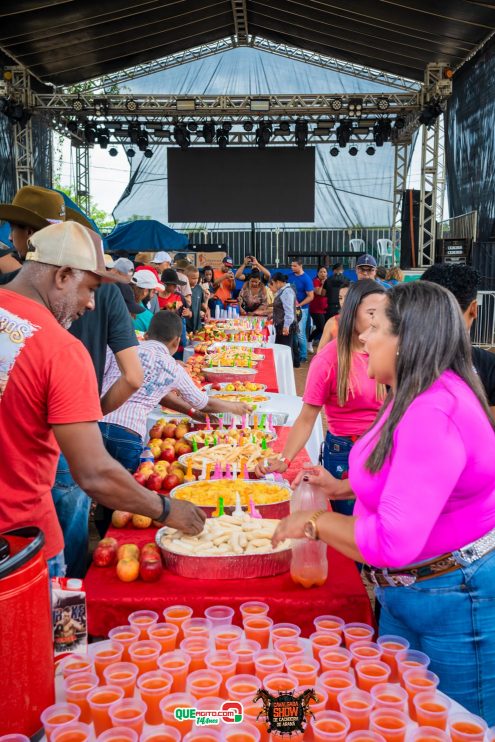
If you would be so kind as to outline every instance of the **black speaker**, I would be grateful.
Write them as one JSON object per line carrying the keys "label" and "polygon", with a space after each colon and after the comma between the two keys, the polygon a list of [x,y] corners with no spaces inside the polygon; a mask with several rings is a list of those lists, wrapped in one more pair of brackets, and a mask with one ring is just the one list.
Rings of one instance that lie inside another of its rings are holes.
{"label": "black speaker", "polygon": [[418,264],[419,215],[420,190],[408,189],[403,192],[402,209],[401,252],[400,257],[400,267],[404,270],[408,270],[416,268]]}

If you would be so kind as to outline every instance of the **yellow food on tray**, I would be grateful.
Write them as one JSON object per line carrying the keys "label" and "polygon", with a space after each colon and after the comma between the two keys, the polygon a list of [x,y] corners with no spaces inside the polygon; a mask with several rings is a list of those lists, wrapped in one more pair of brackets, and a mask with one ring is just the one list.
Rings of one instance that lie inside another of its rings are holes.
{"label": "yellow food on tray", "polygon": [[225,393],[221,393],[211,394],[212,398],[227,401],[244,402],[248,404],[259,403],[263,403],[269,401],[269,396],[243,393],[235,392],[237,393],[227,392]]}
{"label": "yellow food on tray", "polygon": [[221,479],[210,481],[199,481],[177,489],[174,493],[175,498],[188,501],[200,507],[216,507],[218,503],[218,497],[223,497],[225,507],[234,507],[236,503],[236,493],[239,493],[242,505],[247,503],[251,497],[256,505],[270,505],[288,500],[291,496],[290,490],[286,487],[276,483],[266,482],[261,483],[254,480],[234,480]]}
{"label": "yellow food on tray", "polygon": [[250,442],[237,446],[229,444],[222,444],[211,447],[205,447],[196,453],[191,453],[185,454],[179,458],[181,463],[187,465],[191,460],[193,469],[201,469],[204,461],[215,464],[217,461],[223,467],[227,464],[237,464],[239,471],[245,462],[248,472],[253,471],[257,464],[265,458],[280,458],[280,454],[275,452],[270,448],[263,449],[259,444]]}
{"label": "yellow food on tray", "polygon": [[210,445],[213,441],[214,435],[218,443],[224,443],[238,445],[241,438],[253,442],[253,435],[258,443],[264,440],[269,441],[274,439],[275,435],[269,431],[260,429],[249,428],[237,429],[232,429],[228,429],[204,430],[193,432],[186,434],[187,440],[203,444],[207,441]]}
{"label": "yellow food on tray", "polygon": [[273,549],[270,540],[280,520],[273,519],[258,519],[252,518],[247,514],[236,516],[223,515],[217,518],[210,518],[206,520],[203,532],[197,536],[186,536],[181,532],[168,527],[161,539],[161,547],[172,552],[186,556],[237,556],[277,552],[285,549],[290,548],[290,541],[286,540]]}
{"label": "yellow food on tray", "polygon": [[[204,372],[213,374],[220,377],[222,374],[229,375],[235,374],[236,375],[247,375],[255,373],[255,369],[251,368],[235,366],[222,367],[214,366],[210,367],[207,365],[202,367]],[[253,366],[255,365],[253,362]]]}
{"label": "yellow food on tray", "polygon": [[247,356],[240,356],[219,354],[205,355],[205,364],[204,368],[218,367],[224,367],[255,368],[257,364],[256,360]]}

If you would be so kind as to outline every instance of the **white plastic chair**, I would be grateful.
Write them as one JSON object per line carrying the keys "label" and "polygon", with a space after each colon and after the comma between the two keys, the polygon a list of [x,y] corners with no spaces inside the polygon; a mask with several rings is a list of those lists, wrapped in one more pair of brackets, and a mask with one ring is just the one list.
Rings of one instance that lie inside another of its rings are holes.
{"label": "white plastic chair", "polygon": [[387,267],[388,265],[392,266],[394,259],[393,248],[393,244],[391,240],[383,238],[377,240],[377,245],[378,263]]}
{"label": "white plastic chair", "polygon": [[[366,253],[366,248],[365,241],[360,238],[355,238],[350,240],[349,244],[350,246],[350,250],[358,254]],[[349,262],[351,268],[354,268],[356,260],[355,258],[351,258]]]}

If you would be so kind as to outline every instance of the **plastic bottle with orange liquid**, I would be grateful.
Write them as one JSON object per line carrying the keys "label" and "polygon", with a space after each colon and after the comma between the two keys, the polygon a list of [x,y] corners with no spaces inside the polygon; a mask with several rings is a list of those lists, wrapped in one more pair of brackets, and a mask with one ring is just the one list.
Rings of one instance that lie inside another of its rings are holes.
{"label": "plastic bottle with orange liquid", "polygon": [[[293,541],[290,572],[292,580],[306,588],[323,585],[328,577],[327,548],[325,542],[304,538]],[[327,505],[324,496],[311,486],[304,478],[294,492],[291,501],[291,513],[299,511],[312,511],[327,510]]]}

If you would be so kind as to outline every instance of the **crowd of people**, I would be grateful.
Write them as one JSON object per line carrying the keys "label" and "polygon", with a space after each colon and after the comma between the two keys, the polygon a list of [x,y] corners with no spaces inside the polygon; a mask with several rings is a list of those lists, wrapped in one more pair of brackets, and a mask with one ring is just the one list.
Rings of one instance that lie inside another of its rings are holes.
{"label": "crowd of people", "polygon": [[[320,411],[324,411],[328,430],[319,460],[298,473],[296,484],[304,477],[331,501],[332,510],[294,513],[280,522],[273,543],[289,538],[319,538],[354,560],[375,589],[380,607],[380,634],[400,635],[431,657],[431,669],[441,675],[441,689],[492,724],[495,720],[495,642],[493,637],[495,566],[495,354],[470,346],[469,330],[477,315],[478,272],[467,265],[433,265],[417,281],[405,283],[396,267],[383,277],[372,254],[359,255],[355,265],[357,281],[349,282],[340,263],[310,279],[299,259],[292,262],[289,272],[271,272],[249,255],[235,273],[232,259],[226,256],[218,269],[208,266],[199,271],[186,254],[153,253],[105,260],[100,237],[77,215],[67,215],[61,195],[29,185],[17,193],[13,203],[0,205],[0,218],[9,222],[15,252],[0,255],[0,423],[1,472],[0,531],[34,524],[43,530],[51,575],[82,576],[86,567],[90,500],[100,504],[99,525],[104,533],[111,508],[135,511],[194,535],[202,531],[205,515],[189,502],[166,498],[143,487],[132,476],[145,443],[147,417],[158,402],[200,421],[206,413],[226,411],[241,415],[251,410],[244,402],[216,401],[194,385],[179,360],[188,335],[221,307],[236,303],[241,314],[271,316],[276,342],[291,347],[296,368],[319,343],[308,373],[301,412],[290,432],[280,459],[270,459],[255,471],[258,476],[285,471],[307,442]],[[244,282],[236,296],[236,279]]]}

